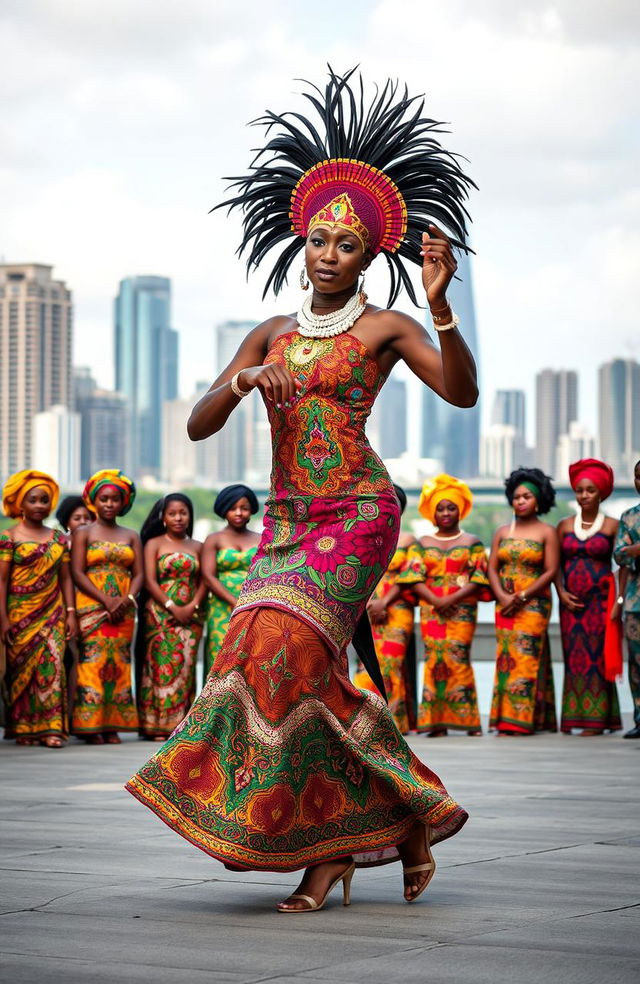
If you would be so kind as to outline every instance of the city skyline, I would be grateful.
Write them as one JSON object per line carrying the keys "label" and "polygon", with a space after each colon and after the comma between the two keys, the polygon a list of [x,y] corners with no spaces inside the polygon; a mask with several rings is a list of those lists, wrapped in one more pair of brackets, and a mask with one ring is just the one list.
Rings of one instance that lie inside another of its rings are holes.
{"label": "city skyline", "polygon": [[[322,83],[328,60],[338,70],[360,63],[367,86],[390,75],[427,96],[426,111],[446,123],[448,147],[464,155],[477,186],[469,202],[484,405],[483,426],[487,426],[491,393],[506,386],[524,388],[531,404],[534,373],[548,365],[573,367],[580,373],[585,426],[596,431],[597,367],[613,356],[640,358],[637,327],[640,202],[635,192],[640,147],[635,139],[635,96],[640,78],[638,50],[640,8],[615,0],[605,6],[560,0],[551,4],[454,1],[444,6],[428,0],[355,0],[340,11],[342,30],[335,32],[332,17],[318,16],[310,33],[304,6],[273,0],[267,23],[226,0],[213,5],[196,0],[187,17],[179,6],[168,5],[160,18],[149,18],[138,0],[112,7],[106,24],[94,0],[75,5],[9,4],[0,13],[4,49],[0,62],[7,136],[2,148],[0,257],[17,262],[29,257],[56,265],[56,275],[73,285],[76,317],[75,364],[90,365],[101,389],[115,384],[99,353],[110,346],[113,285],[124,276],[151,271],[172,277],[174,324],[182,328],[180,395],[192,394],[197,380],[213,375],[203,364],[212,324],[234,318],[256,323],[278,312],[295,310],[300,297],[293,278],[279,299],[261,298],[266,273],[261,269],[246,282],[244,263],[234,255],[241,237],[238,219],[207,210],[224,197],[224,175],[244,173],[258,133],[246,124],[266,110],[301,109],[299,77]],[[377,258],[366,277],[371,301],[384,304],[388,288],[384,260]],[[422,321],[423,314],[402,295],[398,307]],[[458,68],[450,73],[452,51]]]}

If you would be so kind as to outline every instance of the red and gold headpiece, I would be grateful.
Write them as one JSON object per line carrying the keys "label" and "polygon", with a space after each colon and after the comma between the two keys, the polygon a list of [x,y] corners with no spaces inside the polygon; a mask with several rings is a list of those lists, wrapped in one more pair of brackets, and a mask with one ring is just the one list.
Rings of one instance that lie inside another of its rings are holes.
{"label": "red and gold headpiece", "polygon": [[230,179],[234,194],[215,208],[240,209],[243,215],[243,235],[238,254],[246,255],[248,273],[258,267],[275,247],[281,249],[263,288],[265,296],[271,287],[277,294],[287,281],[287,275],[311,228],[321,223],[349,230],[374,254],[383,253],[391,277],[388,306],[392,306],[402,286],[416,305],[418,301],[405,263],[422,264],[422,236],[431,221],[448,231],[454,247],[466,250],[466,200],[473,181],[462,172],[457,155],[441,147],[435,135],[444,132],[438,122],[423,115],[424,97],[409,97],[408,90],[389,80],[378,88],[371,102],[365,99],[363,79],[353,86],[354,69],[340,76],[329,67],[329,79],[323,91],[313,85],[302,95],[313,107],[313,120],[298,112],[280,114],[269,111],[253,123],[264,127],[268,138],[264,147],[258,151],[245,175]]}
{"label": "red and gold headpiece", "polygon": [[316,225],[326,224],[352,232],[375,256],[382,249],[393,253],[399,248],[407,229],[407,210],[404,200],[397,187],[382,171],[363,162],[345,159],[335,159],[321,162],[305,172],[292,192],[290,216],[294,233],[305,238]]}

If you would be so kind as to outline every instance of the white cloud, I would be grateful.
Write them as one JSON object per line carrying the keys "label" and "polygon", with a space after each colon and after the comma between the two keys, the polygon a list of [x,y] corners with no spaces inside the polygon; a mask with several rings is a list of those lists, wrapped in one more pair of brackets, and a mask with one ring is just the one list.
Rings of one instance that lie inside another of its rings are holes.
{"label": "white cloud", "polygon": [[[205,213],[223,195],[222,175],[243,172],[261,133],[244,125],[268,106],[279,111],[296,105],[300,77],[322,81],[327,60],[340,70],[359,62],[368,80],[398,75],[415,92],[428,92],[427,111],[452,123],[446,144],[466,155],[480,191],[472,195],[473,241],[478,254],[474,267],[485,391],[508,381],[527,385],[534,370],[553,360],[582,369],[585,388],[599,360],[621,353],[635,332],[637,304],[636,272],[640,255],[637,175],[638,7],[620,0],[603,6],[588,0],[514,4],[508,0],[451,0],[446,6],[431,0],[353,0],[336,14],[281,0],[269,4],[202,0],[175,2],[36,0],[4,0],[0,24],[0,81],[3,93],[0,253],[8,260],[33,259],[50,262],[75,291],[78,358],[92,359],[96,335],[104,340],[95,363],[102,371],[110,353],[111,303],[120,277],[143,272],[172,276],[174,287],[174,324],[181,330],[185,387],[203,372],[203,354],[212,351],[212,324],[225,317],[260,318],[296,304],[295,288],[279,301],[260,302],[263,272],[246,286],[243,265],[233,256],[239,237],[238,219]],[[379,262],[368,277],[370,294],[386,298],[386,280]]]}

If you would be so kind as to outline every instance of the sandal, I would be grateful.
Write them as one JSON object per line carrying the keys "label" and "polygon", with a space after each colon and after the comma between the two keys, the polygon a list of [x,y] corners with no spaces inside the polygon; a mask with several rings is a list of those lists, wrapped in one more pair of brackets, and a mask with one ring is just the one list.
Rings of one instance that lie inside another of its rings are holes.
{"label": "sandal", "polygon": [[[421,872],[426,872],[427,876],[414,894],[409,898],[405,897],[405,901],[412,903],[416,901],[419,897],[427,888],[435,873],[436,867],[436,863],[431,852],[430,847],[429,827],[424,824],[424,846],[428,860],[420,864],[408,866],[403,865],[403,876]],[[405,884],[405,889],[410,886]]]}
{"label": "sandal", "polygon": [[102,735],[104,744],[110,744],[112,745],[121,744],[121,739],[117,733],[106,733]]}
{"label": "sandal", "polygon": [[65,743],[61,737],[52,735],[44,738],[40,740],[40,745],[49,748],[62,748]]}
{"label": "sandal", "polygon": [[24,737],[17,737],[16,740],[16,745],[22,746],[24,747],[37,745],[37,741],[35,739]]}
{"label": "sandal", "polygon": [[91,734],[83,737],[84,742],[89,745],[104,745],[104,737],[100,734]]}
{"label": "sandal", "polygon": [[290,895],[286,901],[290,899],[299,899],[303,900],[308,904],[308,908],[285,908],[285,902],[277,904],[277,910],[282,913],[293,914],[306,913],[314,911],[318,911],[323,908],[328,896],[335,886],[342,880],[343,886],[343,905],[346,906],[350,905],[350,891],[351,883],[355,869],[355,862],[351,862],[347,869],[335,879],[329,886],[323,897],[320,901],[316,901],[313,897],[300,893]]}

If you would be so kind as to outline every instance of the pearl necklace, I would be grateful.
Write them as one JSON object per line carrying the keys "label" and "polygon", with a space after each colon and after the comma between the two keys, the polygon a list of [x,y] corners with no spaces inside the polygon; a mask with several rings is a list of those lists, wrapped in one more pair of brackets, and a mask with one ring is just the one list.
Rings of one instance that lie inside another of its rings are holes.
{"label": "pearl necklace", "polygon": [[336,336],[349,330],[365,310],[367,302],[367,295],[362,291],[356,291],[342,308],[324,315],[315,314],[311,309],[313,297],[309,297],[305,299],[297,315],[299,333],[304,337],[313,338],[328,338]]}
{"label": "pearl necklace", "polygon": [[598,533],[603,527],[606,517],[604,513],[600,511],[593,522],[586,530],[582,523],[582,519],[581,514],[576,514],[574,521],[574,534],[580,541],[585,541]]}
{"label": "pearl necklace", "polygon": [[432,535],[434,539],[445,541],[450,541],[455,540],[459,538],[464,534],[464,530],[460,530],[457,534],[449,536],[442,536],[434,533]]}

